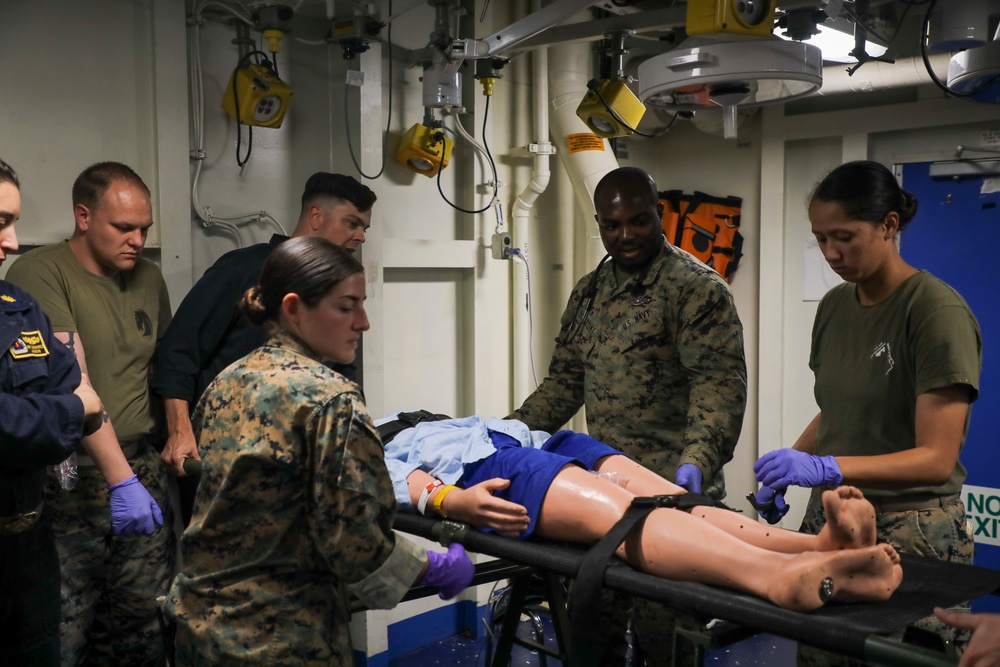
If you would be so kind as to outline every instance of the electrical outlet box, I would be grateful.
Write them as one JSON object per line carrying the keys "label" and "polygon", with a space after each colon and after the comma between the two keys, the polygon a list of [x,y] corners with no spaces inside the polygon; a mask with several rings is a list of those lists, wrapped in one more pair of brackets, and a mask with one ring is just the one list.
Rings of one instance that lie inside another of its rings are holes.
{"label": "electrical outlet box", "polygon": [[495,233],[492,238],[491,246],[492,256],[495,259],[508,259],[510,255],[509,251],[512,245],[510,233]]}

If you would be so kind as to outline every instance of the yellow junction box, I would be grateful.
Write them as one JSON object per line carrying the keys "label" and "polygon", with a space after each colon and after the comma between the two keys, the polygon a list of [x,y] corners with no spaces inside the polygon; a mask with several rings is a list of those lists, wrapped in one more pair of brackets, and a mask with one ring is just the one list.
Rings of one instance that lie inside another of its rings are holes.
{"label": "yellow junction box", "polygon": [[646,108],[629,89],[624,81],[611,81],[603,78],[596,86],[600,96],[593,90],[588,90],[577,109],[577,114],[598,137],[605,138],[617,137],[633,134],[633,130],[625,127],[605,106],[600,97],[614,110],[618,117],[632,128],[636,128],[645,113]]}
{"label": "yellow junction box", "polygon": [[759,36],[772,35],[776,4],[774,0],[687,0],[686,31],[689,36],[716,33],[726,33]]}
{"label": "yellow junction box", "polygon": [[[260,65],[251,64],[235,71],[231,77],[228,85],[222,96],[221,106],[232,118],[237,119],[237,101],[239,110],[238,121],[245,125],[275,128],[280,127],[288,110],[293,92],[291,87],[286,84],[268,69]],[[234,101],[234,85],[236,92]]]}
{"label": "yellow junction box", "polygon": [[396,161],[412,171],[432,178],[442,169],[447,167],[452,151],[453,143],[444,139],[440,129],[432,128],[417,122],[400,139],[395,157]]}

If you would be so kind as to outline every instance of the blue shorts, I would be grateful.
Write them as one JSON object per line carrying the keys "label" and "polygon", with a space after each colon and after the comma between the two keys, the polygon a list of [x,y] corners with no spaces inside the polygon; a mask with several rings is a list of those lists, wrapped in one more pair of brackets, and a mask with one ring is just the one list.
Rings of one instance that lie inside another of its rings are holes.
{"label": "blue shorts", "polygon": [[506,434],[490,431],[489,435],[497,451],[493,456],[465,466],[459,485],[466,488],[492,478],[509,479],[511,483],[506,489],[495,492],[495,496],[524,506],[527,510],[530,520],[528,528],[519,535],[519,539],[525,539],[531,535],[537,523],[540,507],[550,485],[558,472],[568,465],[576,465],[592,471],[599,459],[621,452],[587,435],[564,430],[554,434],[546,441],[541,450],[521,446],[519,442]]}

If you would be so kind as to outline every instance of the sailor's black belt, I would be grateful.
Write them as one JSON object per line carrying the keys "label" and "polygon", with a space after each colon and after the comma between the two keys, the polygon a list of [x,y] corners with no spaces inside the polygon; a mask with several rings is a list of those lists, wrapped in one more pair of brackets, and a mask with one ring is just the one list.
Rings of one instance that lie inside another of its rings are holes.
{"label": "sailor's black belt", "polygon": [[878,513],[898,512],[944,508],[960,500],[960,493],[945,496],[931,495],[888,497],[883,498],[866,496]]}
{"label": "sailor's black belt", "polygon": [[40,518],[44,504],[41,501],[34,510],[7,517],[0,517],[0,535],[16,535],[26,532],[35,526]]}

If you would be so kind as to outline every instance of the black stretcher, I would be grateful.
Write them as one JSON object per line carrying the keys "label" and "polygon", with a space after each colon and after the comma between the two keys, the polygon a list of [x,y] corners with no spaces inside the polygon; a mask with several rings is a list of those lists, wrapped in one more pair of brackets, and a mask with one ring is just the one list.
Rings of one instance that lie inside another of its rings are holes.
{"label": "black stretcher", "polygon": [[[669,580],[644,573],[613,557],[603,576],[607,587],[661,603],[698,621],[704,631],[709,620],[720,619],[716,633],[689,633],[688,638],[714,645],[719,641],[728,643],[762,631],[875,664],[912,667],[957,665],[957,657],[894,637],[919,618],[931,615],[935,606],[948,607],[990,594],[1000,594],[1000,571],[946,562],[918,556],[902,555],[903,581],[890,600],[879,603],[832,603],[811,613],[800,613],[780,608],[767,601],[729,589],[702,584]],[[477,584],[507,578],[512,580],[511,597],[492,665],[508,665],[513,643],[527,643],[514,637],[531,576],[540,577],[552,614],[559,649],[555,653],[565,667],[583,662],[568,644],[571,631],[559,577],[576,578],[588,547],[536,538],[521,541],[475,530],[462,523],[400,512],[393,526],[399,531],[446,544],[457,541],[473,552],[489,555],[501,560],[477,566]],[[409,597],[420,597],[424,592],[414,588]],[[549,653],[542,646],[531,646]]]}

